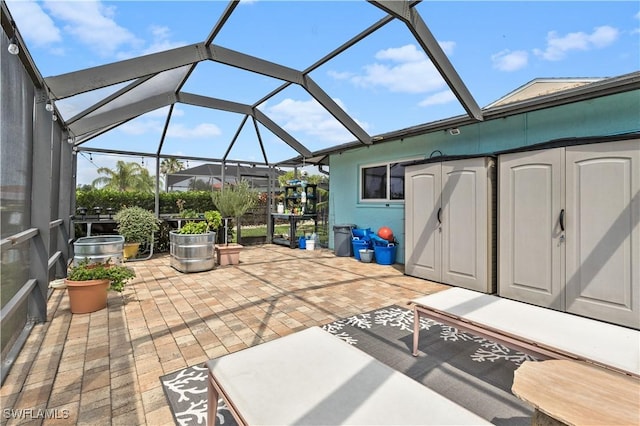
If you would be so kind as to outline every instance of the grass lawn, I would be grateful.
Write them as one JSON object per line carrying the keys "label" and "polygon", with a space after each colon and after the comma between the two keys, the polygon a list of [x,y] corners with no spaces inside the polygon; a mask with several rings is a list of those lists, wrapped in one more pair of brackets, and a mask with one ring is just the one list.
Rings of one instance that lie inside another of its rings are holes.
{"label": "grass lawn", "polygon": [[[257,226],[247,227],[243,226],[241,232],[243,237],[267,236],[267,225],[262,226]],[[297,227],[298,236],[305,234],[312,234],[314,231],[314,225],[311,223],[300,223]],[[285,234],[289,233],[289,225],[287,224],[275,225],[274,235]],[[328,240],[325,229],[319,223],[318,228],[318,234],[321,242],[325,242]],[[234,232],[233,242],[236,242],[236,236]]]}

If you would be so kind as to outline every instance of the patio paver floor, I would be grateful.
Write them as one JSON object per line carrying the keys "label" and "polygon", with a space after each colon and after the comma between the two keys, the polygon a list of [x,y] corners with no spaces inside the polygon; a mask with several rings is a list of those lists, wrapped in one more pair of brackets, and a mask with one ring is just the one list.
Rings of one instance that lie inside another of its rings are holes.
{"label": "patio paver floor", "polygon": [[[244,247],[239,265],[222,267],[207,272],[184,274],[169,267],[169,254],[159,254],[149,260],[129,263],[138,275],[121,294],[110,292],[107,309],[89,314],[71,315],[66,290],[54,290],[48,302],[48,322],[36,325],[0,391],[1,405],[3,409],[2,424],[39,425],[59,424],[170,425],[174,422],[159,379],[162,375],[289,334],[314,325],[322,325],[341,318],[394,304],[403,305],[414,298],[448,288],[447,286],[403,275],[402,265],[387,266],[359,262],[352,258],[336,256],[329,250],[306,251],[273,245]],[[18,415],[15,419],[5,414],[7,409]]]}

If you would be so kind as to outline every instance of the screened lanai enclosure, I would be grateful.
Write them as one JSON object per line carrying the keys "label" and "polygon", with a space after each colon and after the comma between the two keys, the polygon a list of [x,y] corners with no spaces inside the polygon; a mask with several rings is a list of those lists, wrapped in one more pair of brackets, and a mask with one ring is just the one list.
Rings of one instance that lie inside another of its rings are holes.
{"label": "screened lanai enclosure", "polygon": [[[487,22],[475,22],[474,9],[491,6],[480,2],[433,2],[386,0],[362,2],[144,2],[166,21],[188,26],[193,32],[175,35],[176,42],[168,41],[167,28],[148,24],[158,43],[140,48],[140,39],[105,25],[99,30],[114,40],[130,36],[131,50],[115,52],[95,43],[97,29],[80,25],[79,15],[88,13],[94,2],[73,2],[75,10],[58,9],[62,2],[1,1],[0,91],[1,289],[1,382],[5,379],[35,324],[46,322],[50,281],[64,277],[73,255],[76,186],[88,183],[99,159],[112,166],[117,159],[134,160],[155,175],[155,215],[160,217],[160,192],[181,191],[200,186],[217,190],[244,179],[266,194],[266,218],[277,210],[278,177],[285,172],[312,169],[323,176],[333,172],[326,227],[364,217],[376,225],[404,223],[404,165],[438,154],[479,155],[485,147],[508,149],[559,139],[637,135],[640,124],[625,105],[638,106],[631,98],[640,87],[637,62],[617,74],[631,73],[610,81],[598,76],[579,79],[581,87],[552,82],[553,90],[500,103],[506,93],[526,81],[497,94],[490,91],[498,83],[479,78],[470,82],[481,62],[471,45],[461,53],[474,60],[464,62],[452,55],[453,42],[443,41],[473,24],[502,28],[498,12]],[[48,28],[51,39],[56,40],[50,17],[70,20],[64,29],[72,39],[89,47],[81,53],[80,70],[64,57],[66,46],[45,47],[36,30]],[[620,119],[584,120],[594,98],[625,110]],[[162,177],[161,162],[172,158],[192,165]],[[354,86],[370,88],[369,96],[339,91],[346,80]],[[479,28],[474,35],[481,44],[499,43]],[[539,111],[547,111],[550,127],[530,119]],[[121,16],[137,27],[143,18],[138,12]],[[354,58],[361,75],[346,70],[348,58]],[[96,3],[105,18],[116,12],[106,4]],[[577,107],[556,115],[551,110],[571,104]],[[282,8],[288,8],[297,19],[285,20]],[[385,42],[392,34],[398,43],[392,49]],[[360,59],[366,55],[382,62],[371,64]],[[538,25],[525,19],[508,25]],[[197,117],[190,128],[184,124],[189,117]],[[406,84],[419,82],[418,93]],[[477,92],[488,107],[479,107]],[[567,130],[557,117],[574,127]],[[48,54],[61,55],[53,62]]]}
{"label": "screened lanai enclosure", "polygon": [[[271,172],[269,178],[276,178],[275,167],[295,167],[327,164],[326,156],[314,156],[313,151],[327,146],[326,142],[299,140],[260,107],[289,91],[303,91],[350,139],[362,145],[371,145],[376,139],[316,82],[312,72],[390,24],[404,32],[423,49],[466,113],[478,121],[482,119],[480,108],[414,6],[420,2],[376,1],[361,5],[369,23],[358,22],[346,31],[343,43],[325,51],[319,50],[315,59],[301,67],[288,66],[218,44],[226,25],[231,25],[241,2],[230,1],[211,22],[201,40],[179,47],[121,61],[49,76],[42,76],[21,33],[22,23],[13,16],[12,9],[18,5],[2,1],[2,86],[1,90],[2,186],[2,380],[34,323],[46,320],[46,302],[49,280],[66,275],[66,265],[72,257],[74,194],[79,153],[124,155],[155,159],[158,192],[161,160],[167,158],[207,162],[224,166],[259,166]],[[168,150],[172,121],[181,105],[186,109],[201,108],[232,115],[237,124],[235,134],[223,144],[203,146],[190,155],[180,155]],[[159,110],[164,116],[163,130],[153,150],[144,150],[132,139],[100,144],[100,137],[144,115]],[[271,88],[244,96],[223,96],[231,92],[224,87],[225,75],[239,72],[269,80]],[[221,89],[195,94],[189,90],[191,80],[216,75],[211,84]],[[252,159],[234,157],[234,147],[245,142],[247,132],[251,133]]]}

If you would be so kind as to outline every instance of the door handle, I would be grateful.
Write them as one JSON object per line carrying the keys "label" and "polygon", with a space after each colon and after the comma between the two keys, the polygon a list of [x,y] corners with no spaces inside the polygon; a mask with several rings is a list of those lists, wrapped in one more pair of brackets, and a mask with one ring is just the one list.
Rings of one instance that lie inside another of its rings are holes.
{"label": "door handle", "polygon": [[442,208],[439,208],[437,214],[437,219],[440,225],[442,223],[441,216]]}
{"label": "door handle", "polygon": [[563,232],[565,231],[565,211],[563,208],[560,213],[559,220],[560,227]]}

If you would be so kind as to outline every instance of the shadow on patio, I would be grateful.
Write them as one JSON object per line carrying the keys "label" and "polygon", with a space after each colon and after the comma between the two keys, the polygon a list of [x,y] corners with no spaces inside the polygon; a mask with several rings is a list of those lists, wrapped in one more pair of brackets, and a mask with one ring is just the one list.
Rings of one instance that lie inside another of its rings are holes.
{"label": "shadow on patio", "polygon": [[36,326],[0,391],[3,408],[22,414],[22,419],[2,420],[3,424],[25,424],[41,410],[57,419],[32,419],[31,424],[147,424],[151,425],[174,424],[159,378],[165,374],[286,335],[314,325],[322,325],[338,319],[394,304],[403,305],[413,298],[447,288],[443,285],[403,275],[401,266],[387,266],[357,262],[354,258],[338,257],[328,250],[305,251],[270,245],[245,247],[239,265],[218,268],[208,272],[183,274],[170,267],[168,254],[155,256],[150,260],[128,264],[136,270],[137,277],[122,294],[110,293],[107,309],[90,314],[71,315],[66,290],[55,290],[48,301],[48,322]]}

